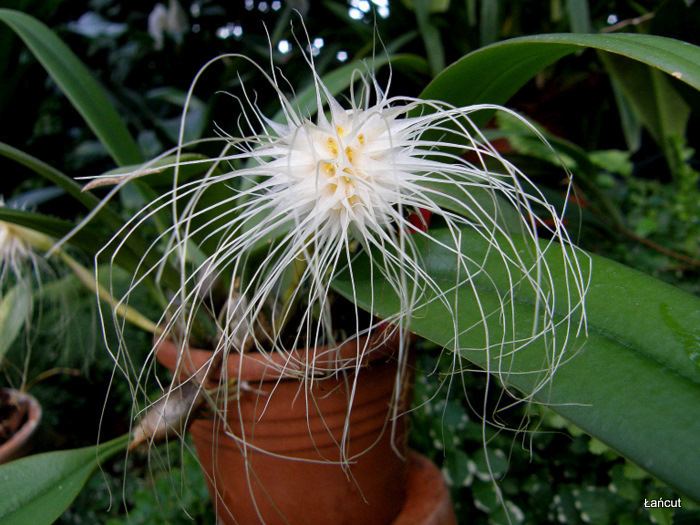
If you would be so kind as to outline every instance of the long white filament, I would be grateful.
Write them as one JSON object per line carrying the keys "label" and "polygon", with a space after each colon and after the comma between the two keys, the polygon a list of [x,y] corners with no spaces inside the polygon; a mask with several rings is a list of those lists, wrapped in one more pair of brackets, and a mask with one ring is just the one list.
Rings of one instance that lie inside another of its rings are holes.
{"label": "long white filament", "polygon": [[[127,304],[133,291],[152,275],[161,276],[167,264],[177,268],[178,287],[168,299],[159,322],[165,329],[162,337],[175,337],[184,349],[202,312],[215,321],[217,334],[209,367],[221,357],[240,350],[240,330],[247,330],[254,349],[263,355],[282,354],[285,374],[298,377],[306,392],[315,378],[345,369],[358,371],[362,355],[371,350],[369,343],[357,347],[358,359],[337,363],[335,370],[318,370],[317,363],[297,359],[291,350],[342,343],[329,303],[331,282],[343,271],[349,276],[355,297],[357,284],[352,263],[363,253],[369,265],[368,275],[383,280],[398,298],[399,310],[388,322],[401,336],[400,362],[405,359],[404,338],[415,310],[432,301],[442,304],[452,324],[455,372],[466,370],[461,357],[466,350],[486,353],[488,368],[505,387],[516,354],[534,341],[542,341],[547,351],[542,367],[525,372],[537,377],[530,392],[512,395],[527,400],[549,385],[556,370],[566,361],[570,340],[585,330],[585,297],[588,284],[588,266],[566,232],[563,217],[524,173],[501,155],[470,120],[478,111],[507,111],[536,133],[521,117],[502,107],[487,105],[455,107],[443,102],[389,96],[369,73],[358,76],[362,94],[342,106],[314,72],[317,112],[315,122],[295,108],[280,90],[274,71],[268,79],[280,99],[284,123],[268,119],[245,90],[238,99],[241,111],[238,138],[221,133],[222,151],[201,179],[180,181],[179,170],[193,162],[176,159],[173,186],[133,216],[98,255],[110,253],[112,263],[130,235],[139,235],[143,226],[156,217],[170,216],[170,223],[147,248],[120,303]],[[417,246],[425,238],[450,254],[458,277],[453,283],[438,282],[427,269]],[[134,380],[134,393],[139,392],[153,366],[136,367],[128,360],[122,339],[112,356]],[[515,296],[525,292],[533,297],[531,331],[516,334]],[[461,325],[455,290],[470,289],[479,321],[469,327]],[[449,235],[440,238],[413,225],[409,215],[426,209]],[[224,301],[223,312],[212,312],[211,283],[226,283],[229,296],[241,295],[245,301]],[[488,248],[480,259],[461,250],[464,229],[477,233]],[[472,329],[483,333],[483,344],[476,348],[460,347],[461,336]],[[273,327],[296,313],[294,324],[279,332]],[[516,218],[517,225],[503,226],[506,207]],[[490,273],[487,262],[498,265],[500,277]],[[379,298],[371,282],[371,309]],[[370,335],[377,330],[375,325],[357,328]],[[293,268],[292,288],[283,290]],[[205,198],[213,191],[221,197],[214,202]],[[341,448],[346,452],[347,421]],[[496,300],[482,299],[486,288]],[[354,317],[359,324],[360,314],[355,306]],[[501,328],[496,335],[491,327],[494,323]],[[235,429],[226,429],[236,439]]]}

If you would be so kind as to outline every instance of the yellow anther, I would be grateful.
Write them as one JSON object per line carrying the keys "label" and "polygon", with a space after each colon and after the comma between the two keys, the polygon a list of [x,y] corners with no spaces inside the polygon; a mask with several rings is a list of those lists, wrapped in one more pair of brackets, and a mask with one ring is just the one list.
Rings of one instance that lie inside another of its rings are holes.
{"label": "yellow anther", "polygon": [[347,176],[343,176],[343,180],[346,184],[350,184],[352,181],[352,179],[351,178]]}
{"label": "yellow anther", "polygon": [[326,146],[333,156],[337,156],[339,151],[337,142],[334,138],[330,137],[328,137],[326,142]]}
{"label": "yellow anther", "polygon": [[336,131],[339,137],[343,137],[345,133],[345,132],[344,128],[340,126],[336,126]]}
{"label": "yellow anther", "polygon": [[322,162],[321,164],[321,168],[324,174],[331,177],[336,175],[336,168],[335,164],[328,162]]}
{"label": "yellow anther", "polygon": [[360,202],[359,196],[353,195],[348,198],[348,203],[352,206]]}
{"label": "yellow anther", "polygon": [[347,158],[350,163],[353,163],[353,157],[354,153],[351,147],[350,148],[349,146],[345,148],[345,153]]}
{"label": "yellow anther", "polygon": [[365,137],[362,133],[358,135],[357,138],[360,145],[364,145],[365,143]]}

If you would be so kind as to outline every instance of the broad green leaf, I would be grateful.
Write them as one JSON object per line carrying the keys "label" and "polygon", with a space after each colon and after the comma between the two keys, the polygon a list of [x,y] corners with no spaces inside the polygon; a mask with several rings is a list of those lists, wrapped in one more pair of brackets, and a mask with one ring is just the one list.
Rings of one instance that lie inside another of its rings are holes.
{"label": "broad green leaf", "polygon": [[[589,336],[572,340],[568,346],[570,359],[558,369],[550,385],[535,396],[579,427],[688,496],[700,501],[700,449],[696,443],[700,431],[700,300],[673,287],[601,257],[592,256],[592,279],[586,303]],[[497,369],[500,359],[481,350],[464,350],[485,347],[485,332],[470,285],[460,286],[456,294],[451,288],[457,281],[455,256],[433,241],[417,238],[416,243],[427,272],[446,292],[448,301],[458,312],[459,348],[462,356],[482,368]],[[475,232],[463,230],[461,251],[476,261],[485,261],[485,271],[494,281],[487,281],[483,273],[474,282],[486,313],[497,310],[499,298],[508,294],[508,278],[497,258],[487,254],[488,246]],[[535,341],[516,353],[513,361],[503,362],[505,383],[527,394],[541,377],[538,372],[548,352],[541,341]],[[446,348],[453,348],[455,329],[450,314],[441,302],[433,301],[415,311],[411,324],[412,331]],[[378,278],[371,284],[367,260],[355,263],[355,289],[358,305],[370,309],[373,283],[374,287],[374,314],[384,318],[396,313],[399,304],[389,285]],[[533,320],[533,294],[520,290],[515,295],[513,325],[502,326],[497,316],[490,316],[487,321],[491,341],[530,336]],[[553,289],[562,291],[567,283],[561,269],[561,253],[550,249],[547,258],[553,271]],[[352,288],[347,275],[334,281],[334,288],[347,297],[352,298]],[[440,242],[454,245],[450,233],[444,230],[430,232]],[[554,318],[561,318],[563,305],[558,301]],[[523,245],[518,251],[524,257],[529,257]]]}
{"label": "broad green leaf", "polygon": [[3,358],[6,353],[11,347],[14,341],[21,331],[23,326],[27,325],[32,309],[32,292],[27,283],[19,282],[5,294],[0,296],[0,335],[0,363],[2,363]]}
{"label": "broad green leaf", "polygon": [[[540,71],[563,57],[581,49],[590,48],[626,57],[656,68],[700,90],[700,47],[665,37],[635,34],[549,34],[517,38],[497,43],[470,53],[446,68],[428,85],[420,96],[425,99],[437,99],[459,106],[484,103],[493,104],[503,104]],[[482,126],[489,118],[489,112],[483,112],[472,119]]]}
{"label": "broad green leaf", "polygon": [[0,466],[0,522],[4,525],[51,525],[68,508],[93,473],[100,464],[124,449],[128,440],[128,436],[123,436],[97,446],[39,454],[25,458]]}
{"label": "broad green leaf", "polygon": [[9,26],[24,42],[35,57],[42,65],[85,120],[116,162],[120,164],[135,164],[141,160],[141,152],[102,87],[85,66],[51,29],[38,20],[24,13],[8,9],[0,9],[0,20]]}

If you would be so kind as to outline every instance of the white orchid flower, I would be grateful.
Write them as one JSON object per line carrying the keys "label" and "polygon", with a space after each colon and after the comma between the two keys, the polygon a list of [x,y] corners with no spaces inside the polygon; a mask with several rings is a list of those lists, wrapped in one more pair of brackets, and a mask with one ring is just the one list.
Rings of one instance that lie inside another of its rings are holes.
{"label": "white orchid flower", "polygon": [[[263,355],[276,351],[286,356],[286,371],[310,379],[318,374],[313,362],[296,362],[292,349],[337,345],[343,337],[331,312],[331,284],[340,273],[349,274],[354,287],[353,263],[364,253],[372,276],[381,278],[399,299],[398,313],[387,321],[403,335],[407,334],[414,311],[428,300],[443,303],[455,331],[455,355],[459,355],[459,334],[470,327],[461,326],[450,295],[458,287],[472,288],[485,333],[483,350],[506,359],[534,340],[543,339],[548,350],[541,377],[526,398],[545,386],[564,359],[569,339],[586,328],[584,302],[588,279],[587,266],[579,260],[585,256],[572,244],[561,214],[523,172],[500,154],[471,120],[480,111],[505,111],[522,121],[534,133],[538,132],[512,111],[493,105],[455,107],[443,102],[389,95],[370,72],[356,72],[351,98],[341,103],[313,70],[313,57],[306,58],[314,74],[316,118],[300,110],[281,92],[279,74],[262,72],[277,93],[282,109],[280,122],[265,116],[245,88],[240,98],[240,130],[235,136],[221,131],[222,154],[213,160],[176,161],[173,188],[145,206],[114,237],[102,252],[113,254],[151,218],[170,211],[172,222],[151,245],[121,302],[128,302],[131,292],[149,276],[159,275],[167,261],[179,268],[180,287],[169,301],[158,324],[164,327],[162,337],[175,337],[186,347],[198,315],[215,307],[209,292],[212,282],[228,283],[228,297],[241,297],[245,300],[223,301],[222,312],[211,312],[221,334],[213,343],[216,358],[253,346]],[[488,246],[488,256],[496,258],[510,280],[505,290],[500,288],[497,305],[482,303],[476,280],[494,284],[483,263],[460,249],[460,234],[465,228],[477,233]],[[529,337],[490,341],[486,321],[495,318],[503,327],[513,324],[513,297],[524,289],[534,297],[532,330]],[[450,253],[460,276],[455,283],[437,282],[425,267],[416,243],[424,238]],[[212,162],[206,175],[195,180],[179,180],[180,169],[197,162]],[[414,217],[428,212],[452,241],[439,240]],[[562,290],[555,287],[550,250],[558,254],[555,260],[566,278]],[[225,194],[215,202],[206,201],[208,190],[226,188]],[[123,184],[148,171],[148,164],[139,173],[123,175]],[[240,345],[242,328],[248,332],[252,345]],[[359,367],[359,360],[338,364],[337,369]],[[376,332],[377,324],[355,327],[366,333]],[[361,316],[357,305],[351,315],[359,326]],[[159,264],[146,264],[147,258],[157,254]],[[504,223],[503,214],[515,216],[508,227]],[[522,255],[517,243],[525,243],[528,256]],[[358,356],[372,348],[358,344]],[[402,341],[398,358],[405,359],[405,345]]]}

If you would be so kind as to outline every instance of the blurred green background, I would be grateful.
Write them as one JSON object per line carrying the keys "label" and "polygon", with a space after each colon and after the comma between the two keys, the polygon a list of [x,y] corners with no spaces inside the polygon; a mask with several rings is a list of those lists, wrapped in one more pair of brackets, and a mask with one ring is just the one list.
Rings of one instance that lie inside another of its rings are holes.
{"label": "blurred green background", "polygon": [[[312,82],[300,53],[310,50],[321,75],[353,61],[384,54],[398,57],[391,70],[391,95],[417,95],[440,69],[472,50],[510,37],[550,32],[636,32],[670,36],[700,45],[700,5],[693,1],[606,1],[566,0],[497,2],[481,0],[222,1],[206,0],[172,2],[21,0],[0,2],[0,6],[29,12],[53,28],[103,83],[147,158],[176,144],[182,102],[192,79],[204,62],[222,53],[241,53],[265,65],[271,59],[297,91]],[[569,204],[569,229],[581,247],[615,259],[695,293],[700,294],[700,196],[697,151],[699,94],[669,77],[655,76],[645,67],[585,51],[557,63],[539,75],[508,104],[545,129],[564,153],[558,159],[531,138],[518,134],[504,118],[489,123],[488,133],[560,206],[565,175],[561,162],[574,174],[575,198]],[[412,445],[443,467],[461,523],[683,524],[700,522],[698,507],[685,500],[683,510],[642,508],[643,498],[676,497],[671,490],[543,407],[519,407],[494,415],[505,425],[534,432],[494,432],[488,436],[490,458],[508,504],[502,508],[489,481],[478,409],[486,387],[482,377],[467,376],[445,384],[449,363],[440,362],[440,349],[418,342],[421,348],[412,437]],[[25,366],[22,344],[10,352],[0,382],[16,386],[25,380],[44,407],[45,414],[34,451],[95,444],[100,417],[104,436],[126,432],[131,415],[131,393],[117,380],[109,392],[108,410],[102,413],[113,364],[104,350],[91,296],[70,276],[60,276],[44,294],[42,330],[33,336],[31,357]],[[76,177],[96,175],[114,167],[106,151],[13,32],[0,28],[0,140],[34,155]],[[195,459],[173,444],[150,456],[134,454],[126,464],[119,458],[94,477],[60,523],[213,523],[213,515]],[[270,116],[277,110],[268,88],[246,61],[232,56],[206,72],[196,90],[185,132],[189,140],[213,134],[215,124],[224,130],[237,130],[236,102],[223,93],[244,82]],[[42,188],[42,183],[19,165],[0,158],[0,193],[5,200]],[[35,194],[24,206],[71,220],[77,215],[70,200],[60,195]],[[145,352],[151,347],[147,336],[133,329],[128,335]],[[384,67],[378,77],[386,83],[390,71]]]}

